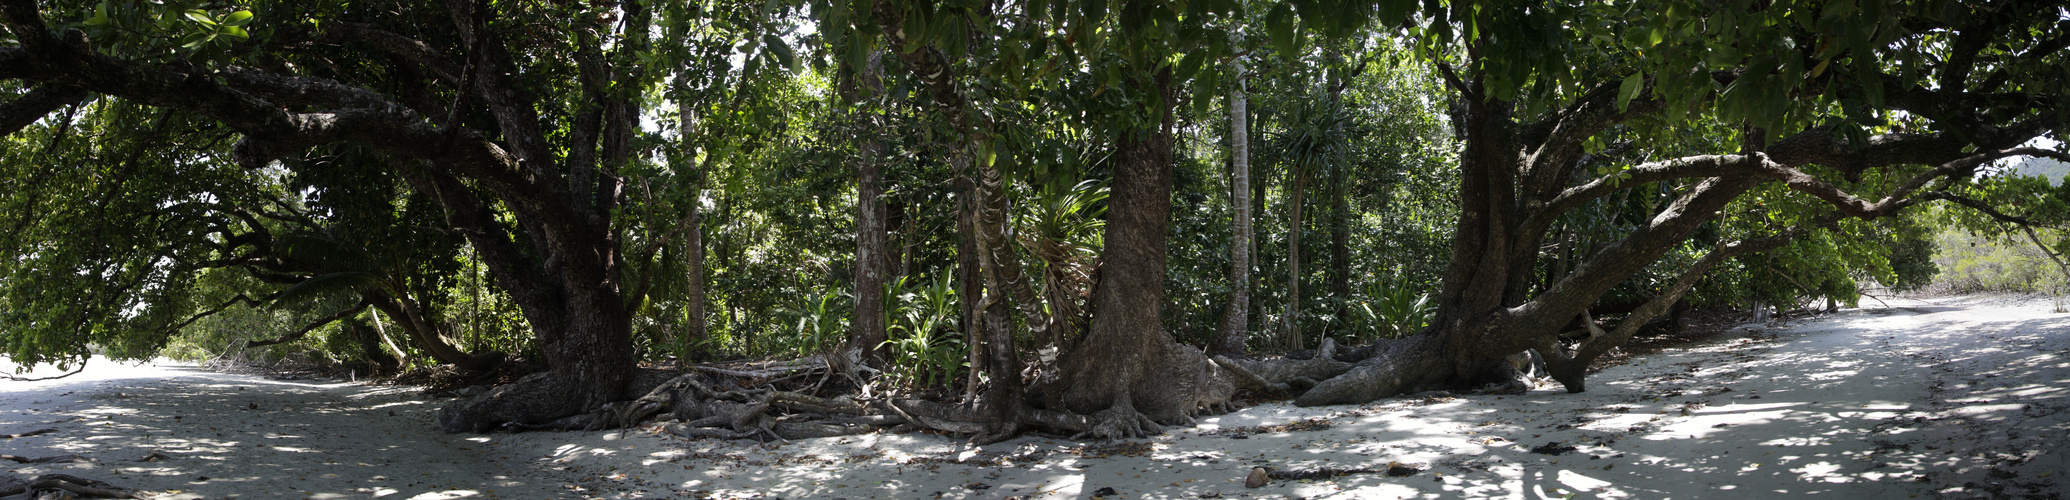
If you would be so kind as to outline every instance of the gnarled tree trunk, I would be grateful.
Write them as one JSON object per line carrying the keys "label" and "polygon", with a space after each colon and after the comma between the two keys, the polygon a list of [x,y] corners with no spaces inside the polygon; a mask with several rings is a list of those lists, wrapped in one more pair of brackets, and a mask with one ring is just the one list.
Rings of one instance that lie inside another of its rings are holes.
{"label": "gnarled tree trunk", "polygon": [[[1095,416],[1095,436],[1118,437],[1158,432],[1158,425],[1190,424],[1201,407],[1224,401],[1233,390],[1232,382],[1198,350],[1175,342],[1161,326],[1172,181],[1172,112],[1168,101],[1156,107],[1162,115],[1158,128],[1127,133],[1117,144],[1118,149],[1105,234],[1102,277],[1094,296],[1094,315],[1088,336],[1062,362],[1064,411]],[[1169,96],[1169,70],[1139,84],[1143,95]]]}

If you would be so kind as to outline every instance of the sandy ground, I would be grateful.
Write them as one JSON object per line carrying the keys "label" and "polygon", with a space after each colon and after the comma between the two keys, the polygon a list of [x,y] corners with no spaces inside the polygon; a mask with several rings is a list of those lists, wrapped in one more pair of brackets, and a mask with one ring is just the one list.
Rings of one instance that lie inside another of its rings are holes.
{"label": "sandy ground", "polygon": [[[107,363],[69,380],[0,386],[0,434],[54,426],[61,432],[0,442],[0,448],[17,455],[83,453],[102,462],[13,467],[14,473],[66,472],[138,487],[218,498],[1030,498],[1704,498],[1756,496],[1858,498],[2049,498],[2062,495],[2070,414],[2070,314],[2053,313],[2051,302],[1970,297],[1880,304],[1789,324],[1749,325],[1699,344],[1650,354],[1590,378],[1590,392],[1571,395],[1552,385],[1522,396],[1437,396],[1320,409],[1263,404],[1146,440],[1089,443],[1036,435],[980,448],[931,434],[871,435],[765,444],[672,438],[645,430],[448,436],[435,433],[429,417],[437,404],[407,390],[336,382],[282,381],[209,373],[178,366],[115,367]],[[1255,490],[1241,484],[1250,469],[1385,468],[1397,464],[1416,469],[1411,475],[1361,474],[1314,480],[1278,480]],[[125,462],[153,450],[175,458],[157,462]]]}
{"label": "sandy ground", "polygon": [[[56,433],[0,441],[0,453],[33,457],[77,454],[94,462],[20,465],[0,460],[0,473],[25,477],[55,472],[158,492],[169,498],[352,498],[439,499],[469,497],[554,498],[559,488],[519,478],[529,465],[487,454],[489,437],[439,434],[432,419],[438,405],[409,387],[361,385],[342,380],[279,380],[206,371],[190,365],[167,362],[133,366],[96,359],[79,375],[43,382],[0,381],[0,433],[13,434],[54,427]],[[46,367],[31,376],[63,373]],[[0,361],[0,368],[12,372],[13,366]]]}

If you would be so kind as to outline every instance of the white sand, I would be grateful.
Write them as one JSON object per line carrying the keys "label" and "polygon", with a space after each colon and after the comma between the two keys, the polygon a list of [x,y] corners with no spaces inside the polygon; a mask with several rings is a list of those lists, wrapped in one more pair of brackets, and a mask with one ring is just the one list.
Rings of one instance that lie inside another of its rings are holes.
{"label": "white sand", "polygon": [[[1088,498],[1111,487],[1118,498],[1698,498],[1763,496],[1855,498],[1957,498],[2061,494],[2070,411],[2070,315],[2052,313],[2050,303],[1967,298],[1895,303],[1775,328],[1744,328],[1696,347],[1656,353],[1590,378],[1591,392],[1569,395],[1555,385],[1521,396],[1469,396],[1319,408],[1261,405],[1145,440],[1098,443],[1033,436],[975,449],[947,437],[923,434],[851,436],[777,444],[675,439],[643,430],[446,436],[435,433],[429,417],[436,404],[401,389],[275,381],[171,367],[147,367],[104,376],[98,368],[59,383],[8,384],[0,394],[0,433],[57,426],[56,434],[0,442],[17,455],[80,453],[103,460],[99,465],[14,466],[15,474],[62,471],[132,486],[233,498],[577,498]],[[1385,468],[1393,461],[1427,469],[1407,477],[1367,474],[1245,488],[1241,478],[1252,468]],[[1327,430],[1251,430],[1234,439],[1237,428],[1326,421]],[[1553,442],[1579,447],[1576,452],[1544,456],[1527,450]],[[155,463],[121,462],[153,450],[179,458]]]}
{"label": "white sand", "polygon": [[[488,437],[439,434],[432,420],[438,402],[419,396],[414,388],[358,385],[343,381],[287,381],[211,372],[171,361],[131,367],[96,358],[83,373],[63,379],[39,382],[0,381],[0,433],[13,434],[47,428],[59,429],[56,433],[0,441],[0,453],[33,457],[78,454],[96,462],[21,465],[0,460],[0,473],[24,478],[53,471],[166,494],[174,498],[345,498],[438,499],[491,495],[513,498],[551,498],[559,489],[518,478],[527,466],[486,454]],[[146,462],[135,461],[153,452],[171,458]],[[54,375],[62,372],[47,368],[31,375]],[[0,361],[0,368],[12,372],[13,366]]]}

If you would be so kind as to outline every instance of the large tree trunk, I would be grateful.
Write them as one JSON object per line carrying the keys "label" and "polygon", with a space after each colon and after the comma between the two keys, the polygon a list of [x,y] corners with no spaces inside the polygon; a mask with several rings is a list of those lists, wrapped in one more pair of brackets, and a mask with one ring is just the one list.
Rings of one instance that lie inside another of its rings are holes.
{"label": "large tree trunk", "polygon": [[[1215,383],[1229,384],[1227,377],[1218,377],[1202,351],[1176,343],[1161,326],[1172,181],[1172,113],[1168,100],[1157,107],[1162,116],[1157,129],[1127,133],[1117,143],[1118,150],[1106,225],[1102,277],[1094,295],[1094,315],[1088,336],[1062,362],[1064,411],[1095,415],[1095,436],[1118,437],[1160,432],[1158,425],[1189,424],[1202,405],[1215,402]],[[1169,70],[1140,85],[1142,95],[1169,96]]]}
{"label": "large tree trunk", "polygon": [[1229,96],[1231,156],[1230,190],[1233,215],[1230,251],[1230,282],[1231,294],[1226,306],[1222,324],[1215,342],[1211,347],[1212,353],[1242,357],[1247,351],[1250,280],[1249,272],[1253,246],[1249,152],[1248,101],[1243,82],[1244,68],[1242,58],[1237,58],[1233,63],[1233,73],[1237,75]]}
{"label": "large tree trunk", "polygon": [[[1297,405],[1315,405],[1361,402],[1417,390],[1466,388],[1514,375],[1504,359],[1527,348],[1540,347],[1604,293],[1681,243],[1697,226],[1742,193],[1767,179],[1751,175],[1714,177],[1691,183],[1671,205],[1621,240],[1600,248],[1536,296],[1525,297],[1547,221],[1571,205],[1549,206],[1547,202],[1567,188],[1563,181],[1579,159],[1579,139],[1526,145],[1524,140],[1545,141],[1544,137],[1523,138],[1509,102],[1486,98],[1477,80],[1461,87],[1468,101],[1458,124],[1466,139],[1460,159],[1460,214],[1434,322],[1422,332],[1404,340],[1380,342],[1373,355],[1349,373],[1324,381],[1297,399]],[[1571,124],[1609,107],[1587,108],[1610,100],[1603,86],[1570,109],[1559,125],[1580,128],[1603,125]],[[1768,159],[1758,154],[1701,158],[1704,169],[1756,168]],[[1530,175],[1528,183],[1518,183],[1519,175]],[[1634,110],[1648,105],[1634,102]]]}

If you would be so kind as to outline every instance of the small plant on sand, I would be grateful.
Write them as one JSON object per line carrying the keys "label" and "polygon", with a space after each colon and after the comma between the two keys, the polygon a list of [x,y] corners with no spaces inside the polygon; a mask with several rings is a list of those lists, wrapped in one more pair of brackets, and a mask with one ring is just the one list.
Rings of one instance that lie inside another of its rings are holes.
{"label": "small plant on sand", "polygon": [[1358,303],[1358,311],[1380,337],[1393,339],[1409,336],[1427,326],[1435,311],[1435,306],[1429,294],[1421,292],[1405,278],[1398,276],[1392,279],[1376,281],[1367,287],[1367,300]]}

